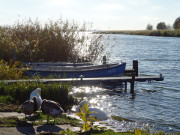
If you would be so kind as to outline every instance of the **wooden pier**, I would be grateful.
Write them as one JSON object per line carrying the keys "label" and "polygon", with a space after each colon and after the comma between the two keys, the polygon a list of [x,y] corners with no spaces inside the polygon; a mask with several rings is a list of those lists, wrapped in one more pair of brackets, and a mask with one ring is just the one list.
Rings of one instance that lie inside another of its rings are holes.
{"label": "wooden pier", "polygon": [[149,81],[147,82],[156,81],[163,81],[164,79],[164,78],[161,73],[159,76],[138,76],[138,61],[133,61],[133,69],[126,70],[125,73],[126,76],[118,77],[105,77],[87,78],[83,78],[83,76],[79,78],[70,78],[52,79],[32,79],[14,80],[6,80],[0,81],[1,84],[1,82],[10,83],[27,82],[34,82],[51,83],[69,83],[73,85],[106,85],[110,84],[115,85],[119,85],[124,83],[125,87],[125,91],[127,91],[127,83],[130,83],[130,93],[134,94],[134,82],[142,82]]}
{"label": "wooden pier", "polygon": [[32,79],[14,80],[8,80],[0,81],[1,82],[10,83],[27,82],[34,82],[51,83],[69,83],[73,85],[98,85],[115,84],[120,84],[125,83],[125,92],[127,89],[127,82],[130,83],[130,91],[133,95],[134,91],[134,82],[136,81],[140,82],[151,81],[162,81],[165,79],[162,76],[162,75],[158,76],[131,76],[113,77],[108,77],[90,78],[73,78],[55,79]]}

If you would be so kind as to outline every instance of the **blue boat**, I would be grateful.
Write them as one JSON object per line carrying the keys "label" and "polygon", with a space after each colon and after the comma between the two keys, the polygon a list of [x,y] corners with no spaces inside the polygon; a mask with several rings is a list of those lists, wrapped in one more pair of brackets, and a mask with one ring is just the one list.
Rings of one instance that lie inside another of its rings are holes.
{"label": "blue boat", "polygon": [[127,63],[121,62],[123,63],[109,64],[98,65],[80,66],[45,66],[41,66],[35,67],[32,69],[26,71],[26,75],[29,76],[35,76],[39,75],[45,77],[51,76],[59,78],[77,78],[81,76],[86,77],[84,78],[101,77],[107,77],[118,76],[122,76],[125,70],[126,64]]}

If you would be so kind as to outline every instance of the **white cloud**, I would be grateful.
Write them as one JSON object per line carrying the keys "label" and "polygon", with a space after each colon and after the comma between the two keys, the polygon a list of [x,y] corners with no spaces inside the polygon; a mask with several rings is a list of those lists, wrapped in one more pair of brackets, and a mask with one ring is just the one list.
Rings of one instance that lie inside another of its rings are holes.
{"label": "white cloud", "polygon": [[152,6],[151,9],[156,10],[162,10],[163,8],[164,7],[156,6]]}
{"label": "white cloud", "polygon": [[158,18],[149,16],[140,16],[140,20],[143,21],[155,21],[160,20]]}
{"label": "white cloud", "polygon": [[70,4],[70,0],[47,0],[46,5],[55,6],[66,6]]}
{"label": "white cloud", "polygon": [[148,0],[129,0],[129,3],[133,5],[138,5],[148,3]]}
{"label": "white cloud", "polygon": [[97,8],[101,11],[109,11],[120,10],[124,9],[124,7],[120,5],[116,4],[103,4],[99,7]]}

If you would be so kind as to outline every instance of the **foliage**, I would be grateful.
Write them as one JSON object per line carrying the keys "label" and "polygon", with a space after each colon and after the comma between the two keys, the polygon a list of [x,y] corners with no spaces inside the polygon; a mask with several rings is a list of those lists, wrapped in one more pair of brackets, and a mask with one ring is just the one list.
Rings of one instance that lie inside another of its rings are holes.
{"label": "foliage", "polygon": [[94,115],[93,117],[92,115],[90,116],[91,113],[96,113],[94,112],[90,112],[87,104],[83,104],[85,105],[82,107],[80,107],[80,113],[76,113],[76,115],[80,117],[83,121],[84,123],[83,127],[83,131],[87,132],[88,131],[92,128],[93,122],[93,121],[97,121],[97,120]]}
{"label": "foliage", "polygon": [[106,31],[96,32],[98,35],[98,33],[101,34],[123,34],[134,35],[138,35],[153,36],[160,36],[175,37],[180,37],[180,30],[138,30],[132,31],[129,30],[125,31]]}
{"label": "foliage", "polygon": [[158,31],[159,30],[167,29],[165,22],[159,22],[156,27]]}
{"label": "foliage", "polygon": [[180,17],[179,17],[174,21],[173,28],[176,29],[180,29]]}
{"label": "foliage", "polygon": [[[62,107],[65,111],[69,109],[74,104],[76,100],[70,95],[69,94],[70,90],[70,86],[67,84],[62,84],[64,83],[59,84],[53,83],[55,84],[46,84],[35,82],[25,82],[23,83],[20,82],[16,83],[8,84],[4,83],[0,83],[0,95],[5,97],[3,98],[8,100],[5,101],[5,100],[2,102],[10,102],[14,104],[22,104],[24,101],[29,100],[30,94],[33,91],[37,88],[41,88],[41,95],[42,99],[46,99],[53,100],[61,104]],[[11,97],[11,98],[7,98],[7,97]],[[12,98],[13,100],[9,100]],[[2,97],[1,98],[2,100]]]}
{"label": "foliage", "polygon": [[126,121],[133,122],[133,120],[131,120],[117,116],[113,116],[115,115],[112,116],[111,115],[112,119],[119,121]]}
{"label": "foliage", "polygon": [[149,24],[148,24],[146,28],[146,30],[153,30],[153,25]]}
{"label": "foliage", "polygon": [[22,78],[23,75],[26,69],[25,69],[21,63],[17,61],[16,61],[14,64],[12,60],[10,60],[9,64],[2,59],[1,61],[0,59],[0,80],[7,80],[14,79],[18,79]]}
{"label": "foliage", "polygon": [[37,20],[33,21],[30,19],[21,21],[17,21],[15,24],[8,26],[0,26],[0,48],[1,52],[0,55],[0,59],[5,59],[3,60],[9,61],[13,56],[13,50],[15,50],[16,58],[17,60],[25,62],[35,62],[46,61],[44,62],[51,61],[74,61],[75,57],[79,61],[83,60],[83,57],[87,59],[84,61],[93,61],[103,50],[103,46],[100,41],[101,41],[101,36],[87,34],[86,30],[88,26],[85,23],[81,25],[74,21],[64,20],[61,18],[55,21],[50,20],[43,25]]}
{"label": "foliage", "polygon": [[76,133],[72,131],[68,128],[65,130],[61,130],[63,131],[59,132],[65,135],[78,135]]}

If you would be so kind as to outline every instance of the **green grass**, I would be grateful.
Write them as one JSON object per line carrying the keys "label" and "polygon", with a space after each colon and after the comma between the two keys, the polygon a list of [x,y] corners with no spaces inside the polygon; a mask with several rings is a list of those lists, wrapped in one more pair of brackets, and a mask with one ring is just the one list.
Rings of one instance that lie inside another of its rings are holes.
{"label": "green grass", "polygon": [[132,132],[115,132],[112,130],[94,130],[87,132],[79,134],[82,135],[134,135],[134,133]]}
{"label": "green grass", "polygon": [[[46,124],[47,120],[47,115],[45,115],[40,112],[34,116],[28,117],[27,116],[27,121],[26,123],[25,118],[21,119],[19,119],[16,117],[10,117],[4,118],[0,118],[0,127],[11,127],[24,126],[41,125]],[[64,113],[62,116],[55,119],[56,121],[56,125],[70,124],[72,126],[80,126],[81,124],[80,125],[80,120],[66,116]],[[49,117],[49,123],[47,124],[52,124],[54,123],[54,119],[51,117]]]}
{"label": "green grass", "polygon": [[134,122],[135,121],[131,120],[118,116],[111,116],[112,118],[113,119],[121,122],[122,121]]}
{"label": "green grass", "polygon": [[75,104],[76,103],[76,99],[72,96],[69,94],[71,90],[71,87],[67,84],[62,83],[60,84],[56,83],[50,84],[45,84],[37,82],[26,82],[24,83],[11,83],[13,84],[0,83],[0,103],[9,104],[16,104],[21,105],[24,101],[29,100],[30,93],[36,89],[37,88],[41,88],[41,95],[42,99],[46,99],[53,100],[61,104],[62,107],[65,111],[71,108],[71,106]]}

